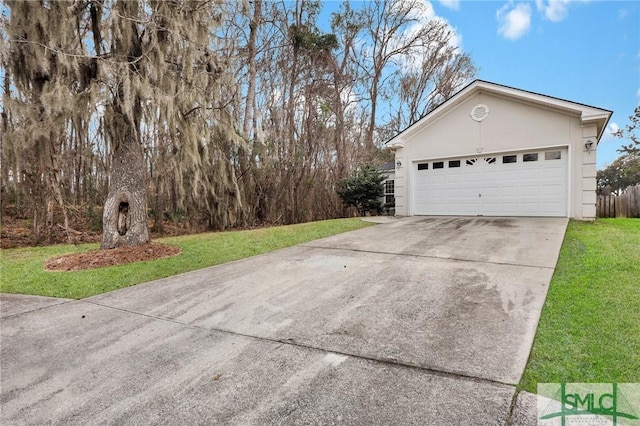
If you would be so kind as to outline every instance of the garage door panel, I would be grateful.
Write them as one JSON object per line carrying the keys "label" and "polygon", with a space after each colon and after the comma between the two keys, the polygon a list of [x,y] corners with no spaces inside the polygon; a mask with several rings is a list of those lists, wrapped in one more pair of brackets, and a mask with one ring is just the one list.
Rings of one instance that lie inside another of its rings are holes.
{"label": "garage door panel", "polygon": [[502,206],[501,211],[502,214],[506,216],[513,216],[518,214],[519,210],[519,203],[517,202],[504,202],[500,205]]}
{"label": "garage door panel", "polygon": [[520,171],[518,178],[521,181],[530,181],[534,180],[539,179],[543,176],[541,175],[540,170],[524,169]]}
{"label": "garage door panel", "polygon": [[544,182],[539,186],[545,190],[550,190],[563,191],[567,187],[561,183],[557,182]]}
{"label": "garage door panel", "polygon": [[526,204],[521,204],[520,208],[520,212],[519,215],[526,216],[539,216],[544,214],[544,212],[541,212],[539,207],[537,203],[533,204],[525,203]]}
{"label": "garage door panel", "polygon": [[516,163],[502,163],[502,156],[483,155],[473,159],[458,158],[461,167],[449,168],[447,162],[454,159],[437,160],[444,162],[445,168],[433,170],[431,164],[429,169],[416,172],[414,167],[413,213],[420,215],[497,215],[520,216],[567,216],[567,151],[565,147],[561,152],[561,159],[545,160],[544,151],[538,151],[538,161],[522,162],[523,154],[516,154],[518,159]]}
{"label": "garage door panel", "polygon": [[482,173],[479,173],[479,175],[482,179],[487,181],[496,180],[500,178],[500,175],[498,170],[494,170],[496,166],[491,166],[491,169],[487,168],[486,172]]}
{"label": "garage door panel", "polygon": [[477,171],[473,170],[467,171],[469,169],[465,168],[465,180],[469,182],[476,182],[481,179],[483,178],[483,174],[481,171]]}
{"label": "garage door panel", "polygon": [[496,203],[492,203],[490,204],[483,204],[483,209],[486,213],[483,215],[492,216],[496,216],[501,215],[500,206],[500,205]]}
{"label": "garage door panel", "polygon": [[545,167],[541,168],[541,175],[544,176],[563,176],[566,170],[564,167],[559,167],[555,166],[553,167]]}
{"label": "garage door panel", "polygon": [[461,174],[457,174],[455,175],[449,176],[448,180],[449,184],[456,184],[460,186],[461,187],[465,185],[465,180],[463,175]]}
{"label": "garage door panel", "polygon": [[517,170],[503,170],[502,172],[501,170],[500,178],[504,181],[518,181],[520,176],[519,171]]}
{"label": "garage door panel", "polygon": [[564,186],[563,184],[558,182],[558,181],[563,179],[563,176],[544,176],[546,177],[542,177],[539,181],[542,186],[556,186],[554,185]]}
{"label": "garage door panel", "polygon": [[477,198],[479,193],[479,187],[464,187],[462,191],[463,196],[467,198]]}
{"label": "garage door panel", "polygon": [[434,174],[429,180],[429,184],[433,186],[437,185],[441,185],[446,183],[446,176],[438,174]]}
{"label": "garage door panel", "polygon": [[432,203],[443,203],[446,198],[448,190],[449,189],[443,188],[433,188],[431,192],[431,197]]}
{"label": "garage door panel", "polygon": [[522,196],[529,197],[527,196],[534,195],[538,195],[541,193],[540,188],[541,190],[541,186],[538,182],[538,184],[534,183],[523,183],[520,187],[521,192]]}
{"label": "garage door panel", "polygon": [[487,199],[489,198],[493,198],[498,199],[500,196],[500,188],[497,186],[490,186],[492,187],[487,187],[482,190],[481,193],[483,198]]}
{"label": "garage door panel", "polygon": [[541,204],[545,207],[546,211],[551,211],[549,212],[555,211],[559,208],[561,208],[564,204],[565,203],[557,202],[546,202]]}
{"label": "garage door panel", "polygon": [[451,211],[456,212],[455,214],[464,214],[465,210],[465,205],[462,203],[449,203],[448,205],[448,209]]}

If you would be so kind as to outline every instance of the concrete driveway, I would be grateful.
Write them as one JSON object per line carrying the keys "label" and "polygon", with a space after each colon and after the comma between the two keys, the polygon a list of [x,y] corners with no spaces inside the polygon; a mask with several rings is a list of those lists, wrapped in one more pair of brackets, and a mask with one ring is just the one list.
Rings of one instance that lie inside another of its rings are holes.
{"label": "concrete driveway", "polygon": [[179,424],[505,424],[511,416],[515,385],[523,372],[568,220],[553,218],[413,218],[406,218],[263,255],[144,284],[79,301],[2,295],[1,420],[2,425],[54,423]]}

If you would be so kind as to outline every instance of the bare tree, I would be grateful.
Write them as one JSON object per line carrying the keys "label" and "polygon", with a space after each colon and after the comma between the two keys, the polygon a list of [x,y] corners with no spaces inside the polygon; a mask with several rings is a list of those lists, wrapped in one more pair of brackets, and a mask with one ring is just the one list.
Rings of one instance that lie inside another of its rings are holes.
{"label": "bare tree", "polygon": [[354,59],[365,76],[360,81],[367,93],[370,112],[366,136],[366,142],[369,150],[373,150],[377,142],[381,142],[382,138],[376,138],[376,129],[382,129],[394,133],[402,126],[398,122],[398,115],[392,116],[388,107],[380,114],[380,100],[385,99],[390,107],[396,102],[402,104],[400,121],[414,120],[431,106],[450,96],[476,72],[470,61],[453,44],[453,32],[446,22],[435,18],[426,3],[421,0],[374,0],[359,11],[356,24],[364,33],[354,52]]}
{"label": "bare tree", "polygon": [[392,133],[398,133],[442,103],[454,94],[475,75],[476,70],[469,56],[458,49],[453,42],[453,34],[451,30],[446,24],[436,21],[430,29],[430,37],[435,41],[419,49],[419,53],[412,56],[411,62],[398,72],[394,86],[400,89],[398,95],[395,125],[389,127]]}

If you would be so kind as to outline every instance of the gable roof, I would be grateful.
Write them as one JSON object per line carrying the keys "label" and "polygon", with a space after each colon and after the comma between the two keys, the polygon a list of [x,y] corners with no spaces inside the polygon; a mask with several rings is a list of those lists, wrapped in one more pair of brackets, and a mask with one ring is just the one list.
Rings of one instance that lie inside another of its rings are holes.
{"label": "gable roof", "polygon": [[516,88],[487,81],[476,79],[443,103],[422,117],[385,143],[388,148],[395,148],[402,147],[405,139],[411,136],[477,93],[484,93],[507,97],[532,104],[576,114],[581,117],[582,124],[595,123],[597,127],[597,143],[599,141],[613,112],[608,110],[584,104]]}

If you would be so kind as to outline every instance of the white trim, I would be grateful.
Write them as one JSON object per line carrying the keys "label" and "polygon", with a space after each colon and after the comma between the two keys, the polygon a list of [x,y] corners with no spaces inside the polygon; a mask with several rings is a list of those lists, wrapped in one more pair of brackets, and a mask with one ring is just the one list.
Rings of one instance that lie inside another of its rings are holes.
{"label": "white trim", "polygon": [[567,184],[568,182],[567,188],[568,195],[567,202],[567,217],[569,218],[573,217],[574,201],[572,197],[573,195],[574,180],[572,178],[572,173],[573,169],[572,165],[573,159],[573,146],[568,144],[567,149],[567,162],[568,160],[567,171],[568,177]]}
{"label": "white trim", "polygon": [[399,143],[389,144],[391,145],[386,145],[386,148],[391,150],[394,151],[398,149],[400,149],[404,147],[404,142],[397,142]]}
{"label": "white trim", "polygon": [[413,182],[413,178],[415,174],[416,170],[416,164],[421,161],[428,161],[426,160],[412,160],[411,163],[410,168],[408,172],[410,183],[407,187],[407,191],[406,191],[408,199],[408,205],[411,207],[408,210],[410,216],[414,216],[415,206],[415,202]]}

